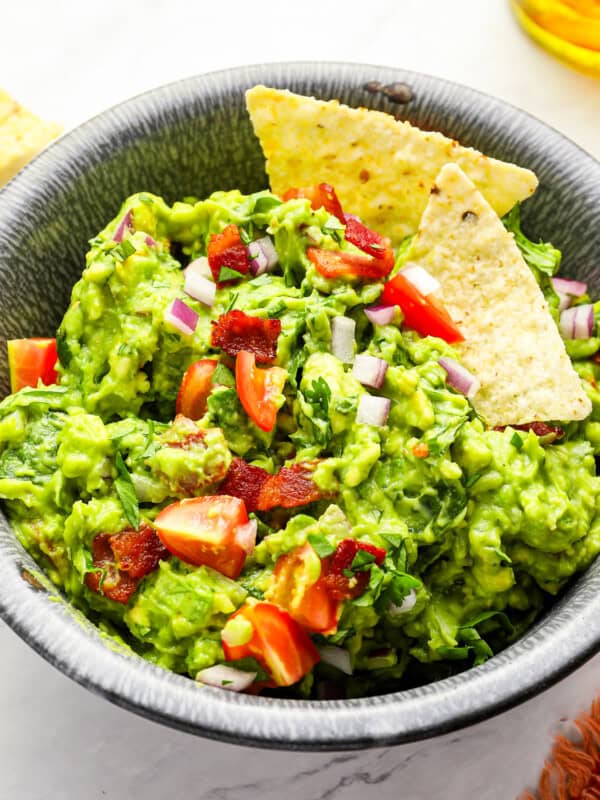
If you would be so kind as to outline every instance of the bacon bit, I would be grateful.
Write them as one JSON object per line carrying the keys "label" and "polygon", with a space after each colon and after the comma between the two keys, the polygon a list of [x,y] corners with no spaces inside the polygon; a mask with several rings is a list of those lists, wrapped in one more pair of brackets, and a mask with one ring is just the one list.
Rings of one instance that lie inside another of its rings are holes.
{"label": "bacon bit", "polygon": [[219,490],[219,494],[224,494],[240,498],[244,501],[248,511],[268,511],[274,508],[293,508],[311,503],[329,496],[322,493],[312,479],[316,462],[294,464],[289,467],[282,467],[275,476],[261,468],[247,464],[242,458],[235,458],[232,463],[225,479]]}
{"label": "bacon bit", "polygon": [[413,455],[417,458],[427,458],[429,455],[429,448],[427,443],[422,443],[420,442],[413,446],[412,451]]}
{"label": "bacon bit", "polygon": [[558,426],[551,426],[544,422],[533,422],[524,424],[505,426],[495,426],[493,430],[502,432],[508,427],[518,430],[527,432],[531,430],[540,438],[548,438],[546,443],[550,443],[558,439],[562,439],[565,434],[564,430]]}
{"label": "bacon bit", "polygon": [[301,198],[310,200],[312,209],[316,210],[323,207],[331,214],[336,217],[340,222],[345,223],[345,217],[341,205],[334,188],[329,184],[323,183],[314,186],[288,189],[282,196],[283,202],[293,199]]}
{"label": "bacon bit", "polygon": [[385,252],[390,249],[391,245],[390,240],[381,236],[381,235],[367,227],[357,219],[351,216],[345,216],[345,223],[346,227],[345,234],[345,239],[349,242],[357,247],[364,252],[376,258],[382,258]]}
{"label": "bacon bit", "polygon": [[248,512],[258,511],[258,500],[262,487],[271,476],[266,470],[249,464],[240,458],[235,458],[231,463],[224,481],[221,485],[218,493],[243,499]]}
{"label": "bacon bit", "polygon": [[211,343],[213,347],[220,348],[233,358],[243,350],[253,353],[259,363],[271,363],[275,360],[277,352],[277,340],[281,331],[281,321],[277,319],[263,319],[248,315],[239,310],[233,310],[220,317],[218,321],[212,323]]}
{"label": "bacon bit", "polygon": [[148,525],[142,525],[138,531],[126,530],[116,534],[97,534],[92,543],[93,564],[97,571],[86,573],[85,582],[89,589],[119,603],[126,604],[137,588],[141,578],[158,568],[159,561],[169,556],[152,527]]}
{"label": "bacon bit", "polygon": [[374,563],[381,567],[386,555],[386,550],[354,539],[344,539],[338,545],[333,555],[323,560],[323,567],[324,581],[331,596],[335,599],[342,600],[353,599],[363,594],[367,587],[370,577],[370,565],[366,565],[364,570],[355,572],[352,577],[348,577],[342,573],[350,568],[359,549],[372,554],[375,558]]}
{"label": "bacon bit", "polygon": [[238,227],[234,225],[229,225],[219,234],[212,234],[209,241],[207,252],[209,265],[214,279],[219,287],[233,284],[236,280],[230,280],[219,282],[219,275],[222,268],[226,267],[245,275],[249,272],[250,266],[246,249],[241,240]]}

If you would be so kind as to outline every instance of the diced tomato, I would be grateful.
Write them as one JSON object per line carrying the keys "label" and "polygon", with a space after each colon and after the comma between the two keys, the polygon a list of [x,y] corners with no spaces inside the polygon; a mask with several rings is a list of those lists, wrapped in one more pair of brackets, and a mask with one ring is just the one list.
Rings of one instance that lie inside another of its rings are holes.
{"label": "diced tomato", "polygon": [[374,556],[374,562],[381,567],[386,555],[385,549],[352,539],[344,539],[338,545],[333,555],[325,559],[324,582],[331,597],[337,600],[345,600],[358,597],[363,594],[367,587],[370,577],[370,565],[365,565],[364,569],[355,571],[351,577],[345,574],[350,568],[358,552],[362,550]]}
{"label": "diced tomato", "polygon": [[249,464],[240,458],[234,458],[230,466],[224,481],[220,486],[219,493],[240,498],[244,501],[247,511],[252,512],[258,510],[258,501],[262,487],[267,480],[272,477],[266,470]]}
{"label": "diced tomato", "polygon": [[239,398],[244,409],[251,419],[264,431],[271,431],[275,424],[279,407],[278,400],[287,379],[287,371],[278,367],[273,367],[262,369],[256,368],[256,359],[255,354],[245,350],[238,352],[236,360],[236,385]]}
{"label": "diced tomato", "polygon": [[[318,651],[308,635],[287,611],[272,603],[248,601],[231,616],[222,633],[222,642],[225,658],[230,661],[251,657],[256,659],[270,676],[275,686],[290,686],[307,674],[320,659]],[[239,644],[229,636],[230,622],[241,618],[249,624],[250,639]]]}
{"label": "diced tomato", "polygon": [[241,241],[239,230],[236,225],[229,225],[219,234],[211,234],[207,249],[208,261],[214,279],[219,287],[232,284],[236,280],[228,280],[219,282],[220,273],[222,268],[227,267],[243,275],[249,272],[250,264],[245,245]]}
{"label": "diced tomato", "polygon": [[333,187],[325,182],[314,186],[295,188],[290,188],[283,194],[282,199],[285,201],[298,198],[309,199],[311,206],[314,210],[324,207],[331,214],[338,218],[340,222],[345,223],[344,214],[339,200]]}
{"label": "diced tomato", "polygon": [[164,547],[151,526],[144,524],[137,531],[126,530],[116,534],[97,534],[92,543],[92,555],[95,571],[86,573],[85,582],[90,590],[104,595],[114,601],[126,604],[144,576],[155,570],[161,560],[168,557],[169,553]]}
{"label": "diced tomato", "polygon": [[415,330],[422,336],[435,336],[442,339],[451,344],[464,341],[464,337],[451,318],[444,306],[431,295],[424,296],[405,276],[399,273],[386,283],[382,294],[381,303],[385,305],[396,305],[400,307],[404,315],[404,322],[406,326]]}
{"label": "diced tomato", "polygon": [[248,315],[240,310],[233,310],[221,316],[218,321],[212,323],[211,343],[213,347],[221,349],[234,358],[240,351],[245,350],[254,354],[258,363],[271,363],[276,358],[277,350],[277,342],[281,329],[281,321],[277,319],[264,319]]}
{"label": "diced tomato", "polygon": [[11,387],[11,391],[15,392],[25,387],[37,387],[39,379],[44,385],[51,385],[57,382],[58,376],[56,371],[57,355],[56,338],[30,338],[22,339],[8,340],[7,345]]}
{"label": "diced tomato", "polygon": [[197,421],[204,415],[207,409],[207,403],[208,397],[213,388],[212,377],[218,363],[215,359],[203,359],[195,362],[188,367],[181,382],[176,401],[176,413]]}
{"label": "diced tomato", "polygon": [[389,260],[391,254],[392,264],[393,262],[393,254],[390,241],[366,226],[355,217],[348,215],[345,218],[345,239],[349,242],[357,247],[364,252],[376,258],[382,259],[385,258]]}
{"label": "diced tomato", "polygon": [[282,467],[276,475],[270,475],[261,487],[257,501],[257,509],[263,511],[277,507],[292,508],[315,502],[325,497],[311,477],[317,463],[295,463],[288,467]]}
{"label": "diced tomato", "polygon": [[165,547],[174,555],[186,563],[208,566],[235,580],[240,573],[249,550],[246,533],[248,517],[244,502],[238,498],[224,495],[198,497],[184,500],[168,505],[156,518],[155,523],[158,535]]}
{"label": "diced tomato", "polygon": [[285,608],[298,623],[311,632],[329,635],[336,632],[341,603],[330,595],[322,573],[321,560],[310,544],[307,543],[279,557],[274,569],[273,582],[266,595],[267,599]]}
{"label": "diced tomato", "polygon": [[376,258],[372,256],[334,250],[330,250],[313,247],[308,247],[306,252],[309,260],[313,263],[320,274],[329,279],[344,278],[355,278],[367,281],[379,280],[389,274],[393,268],[394,262],[393,252],[389,249],[384,250],[381,257]]}
{"label": "diced tomato", "polygon": [[428,444],[423,442],[419,442],[413,446],[412,451],[413,455],[417,458],[427,458],[429,455],[429,448]]}

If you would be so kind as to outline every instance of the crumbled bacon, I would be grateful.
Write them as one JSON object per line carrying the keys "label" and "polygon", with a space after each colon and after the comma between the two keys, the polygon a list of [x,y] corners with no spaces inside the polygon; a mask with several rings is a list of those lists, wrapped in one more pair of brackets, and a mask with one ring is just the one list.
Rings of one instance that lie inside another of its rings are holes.
{"label": "crumbled bacon", "polygon": [[234,357],[243,350],[253,353],[259,363],[272,363],[276,357],[277,351],[277,342],[281,329],[281,321],[277,319],[264,319],[248,315],[239,310],[232,310],[219,318],[213,325],[211,339],[212,346],[224,350],[229,356]]}
{"label": "crumbled bacon", "polygon": [[386,550],[354,539],[344,539],[338,545],[334,553],[323,561],[323,578],[328,591],[334,599],[343,600],[356,598],[363,594],[369,584],[371,564],[365,565],[364,569],[354,572],[351,577],[343,573],[349,570],[359,550],[366,551],[374,556],[374,562],[381,567],[386,555]]}
{"label": "crumbled bacon", "polygon": [[544,422],[534,422],[507,426],[498,426],[494,427],[494,431],[504,431],[508,427],[518,430],[527,432],[531,430],[540,438],[546,438],[548,444],[563,437],[565,433],[561,427],[549,425]]}
{"label": "crumbled bacon", "polygon": [[235,458],[232,462],[224,481],[219,490],[219,494],[228,495],[242,499],[248,512],[258,511],[258,499],[263,485],[271,476],[266,470],[249,464],[240,458]]}
{"label": "crumbled bacon", "polygon": [[272,475],[262,468],[247,464],[243,459],[235,458],[220,489],[219,493],[241,498],[245,502],[247,511],[267,511],[277,507],[292,508],[309,504],[325,497],[312,479],[315,463],[301,463],[281,468],[277,474]]}
{"label": "crumbled bacon", "polygon": [[245,245],[241,241],[239,230],[236,225],[229,225],[219,234],[211,234],[207,249],[208,262],[214,279],[219,287],[232,284],[235,280],[219,281],[221,269],[225,267],[244,275],[249,272],[250,264]]}
{"label": "crumbled bacon", "polygon": [[349,242],[357,247],[364,252],[376,258],[382,258],[386,250],[390,248],[390,241],[386,239],[376,232],[370,229],[353,216],[346,215],[345,220],[346,229],[345,232],[345,239]]}
{"label": "crumbled bacon", "polygon": [[85,581],[89,589],[119,603],[127,603],[143,577],[156,569],[160,560],[166,558],[169,554],[160,541],[153,528],[148,525],[142,525],[138,531],[126,530],[116,534],[99,533],[92,542],[92,555],[95,571],[87,573]]}

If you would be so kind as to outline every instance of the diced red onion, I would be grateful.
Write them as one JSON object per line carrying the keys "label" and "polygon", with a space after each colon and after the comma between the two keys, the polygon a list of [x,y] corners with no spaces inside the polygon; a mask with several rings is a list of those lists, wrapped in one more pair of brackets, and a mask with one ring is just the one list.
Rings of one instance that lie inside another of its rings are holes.
{"label": "diced red onion", "polygon": [[557,295],[559,299],[559,303],[558,307],[559,313],[571,306],[573,299],[573,297],[562,293],[557,291]]}
{"label": "diced red onion", "polygon": [[353,376],[363,385],[378,389],[383,385],[388,367],[388,363],[384,360],[367,354],[361,354],[356,356],[353,368]]}
{"label": "diced red onion", "polygon": [[212,272],[207,257],[201,256],[189,263],[183,272],[186,277],[188,273],[192,272],[208,279],[213,279]]}
{"label": "diced red onion", "polygon": [[196,680],[206,685],[224,689],[230,691],[240,692],[249,687],[255,680],[257,673],[243,671],[223,664],[219,664],[199,671],[196,676]]}
{"label": "diced red onion", "polygon": [[335,667],[347,675],[352,675],[353,671],[349,652],[345,649],[341,647],[330,645],[327,645],[317,648],[321,657],[321,661]]}
{"label": "diced red onion", "polygon": [[379,306],[365,307],[364,312],[372,324],[381,326],[391,324],[394,320],[397,307],[393,305],[391,306],[386,306],[383,305]]}
{"label": "diced red onion", "polygon": [[447,374],[447,384],[468,398],[472,398],[480,389],[480,381],[464,367],[452,358],[443,357],[438,360],[439,365],[443,367]]}
{"label": "diced red onion", "polygon": [[157,244],[156,240],[151,237],[150,235],[146,235],[145,240],[146,245],[150,247],[153,247],[157,245]]}
{"label": "diced red onion", "polygon": [[417,598],[415,590],[413,589],[405,596],[400,605],[394,603],[390,603],[389,608],[389,613],[393,616],[398,616],[410,612],[416,604]]}
{"label": "diced red onion", "polygon": [[585,339],[592,337],[594,326],[594,308],[592,304],[585,304],[566,309],[560,314],[560,330],[564,339]]}
{"label": "diced red onion", "polygon": [[250,519],[247,523],[240,525],[236,528],[235,537],[236,542],[244,549],[247,555],[251,555],[255,547],[257,534],[257,519]]}
{"label": "diced red onion", "polygon": [[381,397],[365,394],[360,399],[357,412],[356,422],[360,424],[368,424],[380,427],[386,426],[391,404],[389,399]]}
{"label": "diced red onion", "polygon": [[113,237],[113,241],[120,243],[123,239],[124,234],[128,231],[130,232],[132,229],[132,210],[130,209],[124,216],[120,222],[116,229]]}
{"label": "diced red onion", "polygon": [[184,285],[183,289],[186,294],[195,299],[210,307],[214,304],[216,293],[216,284],[212,281],[196,272],[190,270],[185,274]]}
{"label": "diced red onion", "polygon": [[182,301],[177,298],[167,307],[165,314],[165,320],[178,329],[182,333],[186,335],[192,335],[196,328],[198,321],[198,316],[195,311],[188,306]]}
{"label": "diced red onion", "polygon": [[250,270],[253,276],[258,276],[273,269],[278,264],[278,256],[273,243],[270,237],[266,236],[249,243],[246,249],[250,260]]}
{"label": "diced red onion", "polygon": [[351,363],[354,359],[354,338],[356,325],[355,321],[350,318],[343,316],[334,317],[331,323],[331,329],[332,333],[331,340],[331,349],[334,356],[344,363]]}
{"label": "diced red onion", "polygon": [[400,272],[424,297],[440,289],[440,283],[422,267],[416,264],[412,264],[403,268]]}
{"label": "diced red onion", "polygon": [[562,294],[569,295],[573,297],[579,297],[587,293],[588,286],[587,283],[575,280],[554,277],[551,279],[554,288],[557,293]]}

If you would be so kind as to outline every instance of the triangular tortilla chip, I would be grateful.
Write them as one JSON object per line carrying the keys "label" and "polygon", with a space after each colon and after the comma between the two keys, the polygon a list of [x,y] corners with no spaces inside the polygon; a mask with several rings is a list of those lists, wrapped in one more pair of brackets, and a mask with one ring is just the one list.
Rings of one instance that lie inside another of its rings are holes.
{"label": "triangular tortilla chip", "polygon": [[505,228],[498,216],[473,183],[457,165],[449,164],[443,167],[436,180],[417,234],[410,247],[408,259],[421,265],[441,283],[440,298],[465,337],[465,342],[455,345],[463,364],[480,379],[481,387],[473,399],[474,407],[490,425],[495,426],[553,420],[562,421],[584,419],[591,411],[591,404],[571,363],[558,330],[535,278],[525,262],[512,236]]}
{"label": "triangular tortilla chip", "polygon": [[327,102],[261,86],[255,86],[246,93],[248,111],[265,156],[272,190],[279,195],[289,188],[328,182],[334,186],[344,208],[362,218],[366,225],[391,238],[394,245],[416,231],[435,177],[445,163],[456,162],[471,178],[500,216],[536,191],[537,179],[532,171],[487,157],[436,132],[425,132],[382,112],[351,108],[334,101]]}

